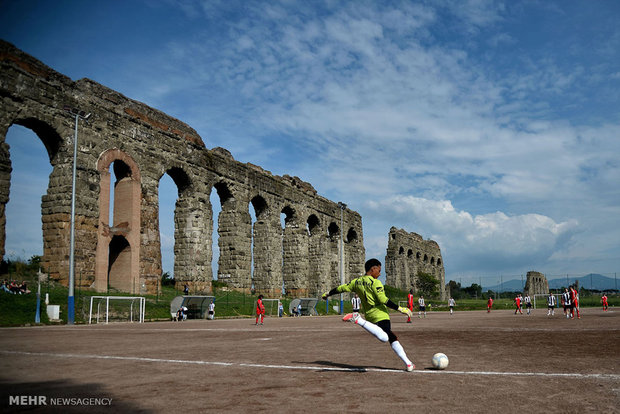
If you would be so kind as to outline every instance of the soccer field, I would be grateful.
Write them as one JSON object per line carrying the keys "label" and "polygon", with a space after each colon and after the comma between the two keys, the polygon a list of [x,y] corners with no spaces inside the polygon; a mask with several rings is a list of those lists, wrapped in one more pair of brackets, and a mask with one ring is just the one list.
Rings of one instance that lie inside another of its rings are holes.
{"label": "soccer field", "polygon": [[[422,409],[433,413],[475,412],[617,412],[620,402],[620,312],[589,309],[582,311],[582,319],[567,320],[558,312],[550,319],[542,308],[529,317],[504,310],[491,312],[432,312],[424,319],[415,318],[407,325],[405,315],[392,314],[392,327],[417,369],[408,374],[388,344],[381,343],[360,327],[336,317],[266,318],[264,326],[254,326],[254,319],[192,320],[183,322],[131,323],[67,326],[0,328],[0,407],[2,412],[206,412],[309,412],[336,413],[399,412]],[[446,371],[431,371],[431,356],[442,351],[451,359]]]}

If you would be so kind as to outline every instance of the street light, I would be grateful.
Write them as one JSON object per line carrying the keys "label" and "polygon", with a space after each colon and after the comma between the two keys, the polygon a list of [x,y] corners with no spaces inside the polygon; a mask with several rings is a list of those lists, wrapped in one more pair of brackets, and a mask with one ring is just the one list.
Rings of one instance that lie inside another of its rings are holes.
{"label": "street light", "polygon": [[70,233],[70,259],[69,277],[68,310],[68,324],[73,325],[75,309],[74,304],[74,275],[75,271],[74,266],[75,234],[75,209],[76,187],[76,171],[78,132],[78,122],[80,117],[86,121],[91,115],[91,114],[78,109],[65,106],[64,110],[75,116],[74,148],[73,155],[72,178],[71,212]]}
{"label": "street light", "polygon": [[[347,206],[345,203],[339,202],[337,203],[340,208],[340,236],[339,263],[340,285],[344,284],[344,262],[343,229],[343,213]],[[343,296],[340,292],[340,314],[344,314]]]}

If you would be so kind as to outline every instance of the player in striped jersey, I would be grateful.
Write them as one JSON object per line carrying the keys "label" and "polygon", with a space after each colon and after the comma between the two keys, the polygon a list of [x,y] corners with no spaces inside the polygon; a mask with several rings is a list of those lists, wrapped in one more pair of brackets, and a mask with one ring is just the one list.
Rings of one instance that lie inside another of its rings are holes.
{"label": "player in striped jersey", "polygon": [[571,304],[571,296],[569,292],[568,288],[565,288],[565,292],[562,295],[562,303],[564,311],[564,313],[567,319],[570,318]]}
{"label": "player in striped jersey", "polygon": [[547,299],[548,311],[547,316],[554,316],[554,311],[556,303],[556,300],[554,295],[550,292],[549,291],[549,295]]}
{"label": "player in striped jersey", "polygon": [[362,302],[362,306],[366,319],[362,318],[359,313],[348,314],[343,317],[343,321],[350,321],[362,327],[382,342],[389,342],[393,350],[401,360],[405,363],[406,371],[411,371],[416,367],[408,358],[396,335],[391,330],[391,323],[388,308],[390,308],[411,316],[411,311],[407,308],[399,306],[386,297],[383,285],[378,278],[381,272],[381,262],[376,259],[370,259],[365,264],[366,275],[357,278],[348,283],[339,286],[322,295],[323,300],[334,294],[346,292],[354,292],[358,294]]}
{"label": "player in striped jersey", "polygon": [[527,314],[530,315],[531,313],[532,306],[531,299],[529,295],[527,293],[525,297],[523,297],[523,301],[525,304],[527,310]]}

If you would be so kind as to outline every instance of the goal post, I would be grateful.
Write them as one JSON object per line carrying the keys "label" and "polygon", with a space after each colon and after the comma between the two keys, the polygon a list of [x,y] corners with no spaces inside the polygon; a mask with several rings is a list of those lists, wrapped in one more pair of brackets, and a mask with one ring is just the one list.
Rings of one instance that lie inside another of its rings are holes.
{"label": "goal post", "polygon": [[89,319],[89,325],[93,320],[94,315],[97,324],[104,314],[106,325],[111,319],[118,321],[134,322],[134,318],[139,323],[144,323],[145,307],[145,297],[112,296],[90,296]]}
{"label": "goal post", "polygon": [[[265,315],[278,317],[279,315],[280,299],[269,299],[263,298],[262,301],[263,305],[265,308]],[[256,300],[254,304],[254,309],[256,309],[256,302],[257,304]]]}

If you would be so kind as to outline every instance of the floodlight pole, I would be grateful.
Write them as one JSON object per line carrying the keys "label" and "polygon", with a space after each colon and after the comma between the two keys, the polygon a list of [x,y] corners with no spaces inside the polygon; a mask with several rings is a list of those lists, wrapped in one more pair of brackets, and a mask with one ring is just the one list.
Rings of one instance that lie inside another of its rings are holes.
{"label": "floodlight pole", "polygon": [[75,260],[74,256],[75,244],[75,209],[76,187],[76,169],[77,159],[78,137],[78,128],[79,118],[86,120],[90,117],[90,113],[87,114],[83,111],[73,108],[65,107],[64,109],[75,116],[74,144],[73,153],[72,180],[71,209],[70,232],[69,285],[68,286],[69,290],[68,295],[68,324],[73,326],[75,315],[74,291],[75,273]]}
{"label": "floodlight pole", "polygon": [[[344,257],[343,234],[343,215],[344,209],[348,206],[344,203],[338,201],[338,205],[340,208],[340,236],[339,263],[340,285],[344,284]],[[340,293],[340,314],[344,313],[343,295],[344,294]]]}

